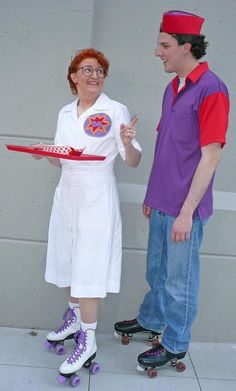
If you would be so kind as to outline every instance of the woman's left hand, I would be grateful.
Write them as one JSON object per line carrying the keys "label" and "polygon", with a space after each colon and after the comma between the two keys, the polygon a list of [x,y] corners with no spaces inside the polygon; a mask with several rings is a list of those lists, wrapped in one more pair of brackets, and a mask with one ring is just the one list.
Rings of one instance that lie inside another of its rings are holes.
{"label": "woman's left hand", "polygon": [[136,136],[136,129],[135,125],[137,122],[140,116],[136,115],[130,120],[132,121],[128,124],[127,125],[121,124],[120,129],[120,135],[123,145],[129,145]]}

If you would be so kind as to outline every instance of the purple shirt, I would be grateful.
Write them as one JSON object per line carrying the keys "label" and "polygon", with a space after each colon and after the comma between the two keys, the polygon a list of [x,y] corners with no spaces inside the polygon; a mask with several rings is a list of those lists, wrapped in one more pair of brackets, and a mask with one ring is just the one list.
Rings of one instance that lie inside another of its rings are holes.
{"label": "purple shirt", "polygon": [[[227,88],[223,82],[212,72],[208,69],[208,65],[204,62],[199,65],[195,70],[188,75],[185,85],[178,94],[177,91],[179,78],[177,77],[168,85],[164,93],[161,119],[158,126],[158,135],[155,149],[155,153],[144,204],[175,217],[179,215],[182,206],[188,194],[195,171],[201,158],[201,146],[218,142],[225,145],[225,136],[228,124],[229,101]],[[210,216],[213,211],[213,193],[212,188],[214,177],[213,177],[206,191],[197,208],[197,212],[200,218],[205,218]]]}

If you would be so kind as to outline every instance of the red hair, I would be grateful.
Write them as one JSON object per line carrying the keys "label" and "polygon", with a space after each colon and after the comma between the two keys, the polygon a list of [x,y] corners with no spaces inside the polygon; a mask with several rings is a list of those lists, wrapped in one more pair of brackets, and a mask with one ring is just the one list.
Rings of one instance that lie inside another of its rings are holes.
{"label": "red hair", "polygon": [[97,60],[104,70],[104,73],[105,77],[107,76],[109,67],[109,62],[102,52],[100,52],[92,48],[87,48],[76,53],[70,64],[68,68],[67,78],[69,82],[71,90],[74,95],[77,95],[77,91],[76,86],[72,79],[71,78],[71,74],[77,72],[78,69],[80,64],[84,59],[89,58],[93,58],[97,59]]}

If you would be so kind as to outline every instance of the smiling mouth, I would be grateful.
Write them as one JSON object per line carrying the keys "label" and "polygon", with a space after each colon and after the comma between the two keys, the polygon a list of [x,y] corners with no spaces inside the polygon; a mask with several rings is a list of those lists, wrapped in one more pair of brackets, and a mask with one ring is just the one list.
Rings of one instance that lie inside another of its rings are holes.
{"label": "smiling mouth", "polygon": [[97,81],[91,81],[87,83],[90,85],[94,85],[95,86],[99,85],[99,82]]}

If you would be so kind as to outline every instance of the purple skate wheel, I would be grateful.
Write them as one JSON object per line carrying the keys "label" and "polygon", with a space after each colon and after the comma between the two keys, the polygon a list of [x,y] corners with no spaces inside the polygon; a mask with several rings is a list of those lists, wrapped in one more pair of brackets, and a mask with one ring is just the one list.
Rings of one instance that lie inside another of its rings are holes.
{"label": "purple skate wheel", "polygon": [[93,362],[90,367],[90,373],[94,375],[98,373],[99,371],[100,373],[100,365],[98,363],[94,362]]}
{"label": "purple skate wheel", "polygon": [[63,355],[65,352],[65,348],[63,344],[57,344],[55,347],[55,351],[57,355]]}
{"label": "purple skate wheel", "polygon": [[60,374],[59,374],[57,378],[58,383],[63,384],[65,384],[67,379],[66,377]]}
{"label": "purple skate wheel", "polygon": [[47,350],[52,350],[53,348],[53,344],[47,340],[46,340],[43,345]]}
{"label": "purple skate wheel", "polygon": [[77,387],[80,383],[80,378],[77,374],[73,374],[70,378],[69,382],[72,388],[73,387]]}

